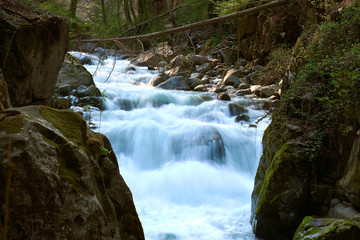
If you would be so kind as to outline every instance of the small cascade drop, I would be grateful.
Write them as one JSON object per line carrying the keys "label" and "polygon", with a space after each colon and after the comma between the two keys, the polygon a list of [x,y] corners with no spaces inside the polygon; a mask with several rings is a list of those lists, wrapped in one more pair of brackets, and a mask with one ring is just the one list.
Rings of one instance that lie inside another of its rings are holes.
{"label": "small cascade drop", "polygon": [[[266,119],[256,123],[265,113],[256,107],[260,103],[255,100],[243,98],[236,98],[229,102],[219,101],[214,93],[204,93],[185,91],[165,90],[152,87],[147,84],[158,72],[148,70],[144,67],[136,67],[129,71],[125,70],[131,63],[126,60],[117,60],[113,69],[114,59],[108,58],[99,65],[84,65],[94,76],[95,83],[108,97],[104,112],[93,112],[93,121],[110,140],[118,159],[121,173],[132,191],[138,213],[148,240],[188,240],[192,239],[205,240],[256,239],[249,224],[250,214],[250,199],[255,173],[262,150],[261,143],[263,132],[269,121]],[[229,108],[229,104],[236,104],[245,109],[249,122],[236,122],[233,107]],[[90,55],[92,61],[96,56]]]}

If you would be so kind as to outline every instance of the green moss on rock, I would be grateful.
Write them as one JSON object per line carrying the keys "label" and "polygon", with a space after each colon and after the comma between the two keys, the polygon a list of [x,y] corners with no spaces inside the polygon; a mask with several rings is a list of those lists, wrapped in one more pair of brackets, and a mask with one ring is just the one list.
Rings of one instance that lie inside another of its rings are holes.
{"label": "green moss on rock", "polygon": [[[285,144],[281,147],[281,148],[275,155],[271,164],[269,168],[266,170],[264,178],[258,194],[260,197],[257,205],[256,214],[257,214],[261,211],[266,211],[264,212],[273,211],[272,208],[271,204],[275,203],[275,201],[279,195],[274,192],[276,191],[268,191],[270,182],[271,181],[274,174],[278,169],[282,162],[285,158],[286,154],[285,152],[289,145]],[[270,206],[265,205],[262,203],[266,202],[270,203]],[[268,207],[270,208],[267,210],[263,208],[267,208]]]}
{"label": "green moss on rock", "polygon": [[86,123],[80,114],[76,113],[72,111],[63,110],[59,110],[46,107],[42,107],[40,112],[43,117],[48,121],[52,123],[57,129],[61,131],[61,133],[71,141],[78,145],[80,148],[84,148],[84,140],[86,137]]}
{"label": "green moss on rock", "polygon": [[3,131],[4,131],[8,134],[12,134],[19,133],[22,129],[24,123],[23,120],[23,119],[27,117],[23,114],[18,114],[13,116],[9,116],[5,114],[0,114],[0,132]]}
{"label": "green moss on rock", "polygon": [[335,240],[341,240],[345,239],[354,240],[360,238],[360,233],[359,222],[343,219],[319,218],[315,218],[308,216],[306,216],[298,228],[294,236],[293,240],[330,240],[328,239]]}

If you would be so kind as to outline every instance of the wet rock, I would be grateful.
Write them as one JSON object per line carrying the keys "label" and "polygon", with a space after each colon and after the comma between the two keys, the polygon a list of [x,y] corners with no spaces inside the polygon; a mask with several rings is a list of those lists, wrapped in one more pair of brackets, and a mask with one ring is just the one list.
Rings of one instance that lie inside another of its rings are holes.
{"label": "wet rock", "polygon": [[196,78],[201,79],[205,76],[204,75],[203,73],[192,73],[190,76],[190,78]]}
{"label": "wet rock", "polygon": [[203,84],[209,84],[210,83],[210,79],[209,76],[204,76],[201,80]]}
{"label": "wet rock", "polygon": [[192,66],[191,62],[182,55],[179,55],[177,56],[171,60],[168,67],[171,69],[174,68],[178,67],[188,69],[190,69]]}
{"label": "wet rock", "polygon": [[207,87],[204,85],[199,85],[197,86],[192,90],[197,91],[207,91]]}
{"label": "wet rock", "polygon": [[254,85],[257,84],[258,84],[261,74],[260,72],[252,72],[248,74],[245,78],[246,82]]}
{"label": "wet rock", "polygon": [[70,86],[70,84],[65,84],[61,86],[62,87],[57,88],[56,93],[62,96],[69,96],[71,94],[72,90]]}
{"label": "wet rock", "polygon": [[215,88],[214,91],[215,93],[219,93],[226,92],[226,91],[227,90],[222,87],[218,87],[220,88]]}
{"label": "wet rock", "polygon": [[71,107],[71,103],[69,99],[61,97],[60,97],[56,99],[55,100],[55,108],[60,109],[69,109]]}
{"label": "wet rock", "polygon": [[252,86],[251,85],[247,83],[241,82],[238,87],[238,89],[248,89]]}
{"label": "wet rock", "polygon": [[206,72],[205,75],[210,76],[208,77],[212,77],[216,75],[217,75],[217,71],[213,70],[210,70]]}
{"label": "wet rock", "polygon": [[116,100],[117,104],[119,105],[120,109],[127,111],[130,111],[135,108],[134,107],[133,103],[128,99],[124,98],[120,98]]}
{"label": "wet rock", "polygon": [[221,60],[217,59],[212,59],[211,62],[216,65],[219,64],[221,64]]}
{"label": "wet rock", "polygon": [[101,97],[102,95],[101,91],[94,85],[92,85],[88,87],[89,93],[90,91],[90,96],[92,96]]}
{"label": "wet rock", "polygon": [[335,240],[342,240],[347,239],[351,240],[360,239],[360,222],[356,221],[352,221],[347,219],[320,218],[306,216],[298,228],[294,236],[293,240],[301,240],[305,239],[314,240],[330,239]]}
{"label": "wet rock", "polygon": [[249,89],[241,89],[237,91],[236,91],[235,95],[238,96],[243,96],[247,95],[252,94],[252,91]]}
{"label": "wet rock", "polygon": [[218,94],[217,97],[218,100],[229,101],[231,100],[230,96],[225,92],[222,92]]}
{"label": "wet rock", "polygon": [[258,97],[263,98],[267,98],[275,94],[275,89],[269,86],[265,86],[255,85],[250,87],[251,91]]}
{"label": "wet rock", "polygon": [[148,70],[152,71],[157,69],[154,68],[156,67],[151,66],[148,66]]}
{"label": "wet rock", "polygon": [[201,65],[205,63],[210,62],[210,60],[205,56],[201,55],[189,54],[187,57],[194,67],[196,65]]}
{"label": "wet rock", "polygon": [[147,67],[148,65],[148,63],[141,61],[138,60],[130,62],[135,66],[142,67]]}
{"label": "wet rock", "polygon": [[197,72],[204,73],[212,69],[212,64],[208,62],[206,63],[205,63],[197,67],[196,70]]}
{"label": "wet rock", "polygon": [[[11,182],[10,195],[10,215],[8,239],[29,239],[35,234],[37,239],[132,239],[143,240],[144,236],[140,221],[136,212],[131,193],[119,172],[117,160],[109,141],[104,135],[90,131],[80,114],[70,111],[59,110],[38,106],[27,106],[2,112],[0,119],[0,159],[6,159],[8,152],[8,140],[11,135],[12,141],[11,159],[15,168]],[[0,189],[6,189],[6,182],[8,171],[4,161],[0,161]],[[5,199],[5,192],[1,190],[0,195],[1,199]],[[101,152],[101,147],[108,149],[107,153]]]}
{"label": "wet rock", "polygon": [[197,152],[199,159],[208,160],[215,163],[220,164],[225,163],[225,150],[223,140],[221,135],[219,131],[215,128],[206,126],[207,127],[200,127],[191,131],[191,134],[187,134],[185,139],[181,139],[180,141],[176,143],[176,151],[183,152],[184,154],[184,149],[189,149],[189,151],[185,151],[185,156],[187,152],[194,152],[194,149],[196,149],[195,152]]}
{"label": "wet rock", "polygon": [[150,82],[149,81],[149,85],[156,87],[157,86],[165,81],[169,78],[167,75],[163,74],[160,74],[152,78]]}
{"label": "wet rock", "polygon": [[66,57],[63,63],[58,75],[56,84],[56,88],[58,89],[66,85],[71,87],[69,88],[73,89],[76,89],[81,86],[89,86],[94,85],[94,82],[91,74],[87,71],[85,67],[75,62],[72,62],[70,58]]}
{"label": "wet rock", "polygon": [[188,78],[187,80],[189,84],[191,87],[191,89],[194,89],[198,86],[203,84],[201,80],[196,78]]}
{"label": "wet rock", "polygon": [[81,63],[81,64],[86,65],[84,64],[93,65],[93,63],[90,57],[86,56],[84,56],[80,58],[79,59]]}
{"label": "wet rock", "polygon": [[188,83],[184,77],[180,76],[175,76],[177,77],[172,77],[167,80],[164,82],[158,85],[157,88],[159,88],[171,90],[191,90],[190,85],[189,87]]}
{"label": "wet rock", "polygon": [[241,121],[249,122],[250,121],[250,117],[246,115],[238,115],[237,117],[236,115],[235,122],[243,122]]}
{"label": "wet rock", "polygon": [[160,62],[159,62],[157,66],[161,68],[165,68],[168,64],[166,61],[162,61]]}
{"label": "wet rock", "polygon": [[331,218],[346,219],[356,220],[360,220],[360,212],[357,210],[352,206],[351,205],[342,203],[339,199],[332,199],[330,203],[330,209],[327,214],[327,217]]}
{"label": "wet rock", "polygon": [[306,145],[300,142],[292,142],[280,143],[275,137],[276,132],[270,131],[264,133],[264,150],[267,154],[262,156],[256,176],[254,190],[252,194],[252,215],[251,222],[255,233],[259,238],[280,239],[282,238],[287,239],[292,236],[299,223],[305,214],[304,209],[308,209],[308,204],[310,197],[309,187],[308,183],[311,177],[311,172],[312,166],[306,154]]}
{"label": "wet rock", "polygon": [[225,81],[227,77],[232,76],[237,76],[235,77],[240,78],[246,75],[246,72],[242,71],[243,70],[235,69],[234,68],[229,70],[228,70],[224,78]]}
{"label": "wet rock", "polygon": [[189,69],[181,67],[182,66],[180,66],[170,69],[167,71],[165,73],[172,77],[177,76],[184,76],[182,77],[188,76],[188,75],[190,71]]}
{"label": "wet rock", "polygon": [[80,98],[76,100],[75,100],[74,104],[77,106],[85,107],[87,106],[91,106],[97,108],[101,110],[104,110],[103,101],[102,99],[98,97],[90,96],[91,97],[86,97]]}
{"label": "wet rock", "polygon": [[240,115],[240,114],[248,112],[248,110],[244,107],[242,106],[238,103],[230,103],[228,106],[231,117],[232,116]]}
{"label": "wet rock", "polygon": [[131,71],[136,71],[136,68],[133,66],[129,66],[125,68],[125,70],[126,72]]}
{"label": "wet rock", "polygon": [[90,92],[88,88],[89,87],[83,86],[79,86],[81,87],[78,87],[74,94],[76,97],[81,98],[90,96]]}

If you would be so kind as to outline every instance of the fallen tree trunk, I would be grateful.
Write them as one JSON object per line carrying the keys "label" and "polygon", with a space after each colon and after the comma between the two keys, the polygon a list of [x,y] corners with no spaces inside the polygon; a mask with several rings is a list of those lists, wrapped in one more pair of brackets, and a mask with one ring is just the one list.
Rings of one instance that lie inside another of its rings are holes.
{"label": "fallen tree trunk", "polygon": [[116,38],[97,39],[79,40],[74,40],[75,42],[84,43],[95,43],[104,42],[123,41],[138,40],[147,39],[167,34],[184,31],[190,29],[198,28],[202,26],[216,23],[232,19],[251,14],[281,5],[285,4],[288,0],[277,0],[266,4],[244,10],[231,14],[220,17],[218,17],[199,22],[194,23],[170,29],[152,33],[149,34],[133,36]]}

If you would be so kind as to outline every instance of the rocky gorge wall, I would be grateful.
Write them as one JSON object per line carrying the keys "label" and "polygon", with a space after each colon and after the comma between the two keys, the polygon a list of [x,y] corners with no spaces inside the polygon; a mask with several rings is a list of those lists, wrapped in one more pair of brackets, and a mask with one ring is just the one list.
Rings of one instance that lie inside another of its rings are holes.
{"label": "rocky gorge wall", "polygon": [[[58,110],[43,105],[54,106],[54,92],[59,70],[63,62],[68,42],[68,22],[63,18],[46,13],[15,1],[0,1],[1,12],[0,27],[0,180],[0,204],[3,208],[0,212],[0,233],[3,237],[7,231],[7,239],[144,239],[144,233],[134,205],[131,192],[120,174],[116,157],[109,141],[104,135],[91,131],[80,114],[72,111]],[[62,81],[67,75],[62,74]]]}
{"label": "rocky gorge wall", "polygon": [[263,152],[256,175],[254,190],[252,196],[252,225],[257,236],[268,239],[359,239],[360,235],[359,174],[358,170],[360,162],[359,148],[360,122],[360,81],[360,64],[358,39],[360,35],[359,23],[360,17],[360,7],[358,2],[346,7],[342,6],[334,14],[333,20],[303,34],[294,48],[292,64],[289,68],[283,84],[281,104],[272,117],[272,122],[264,134],[263,143]]}

